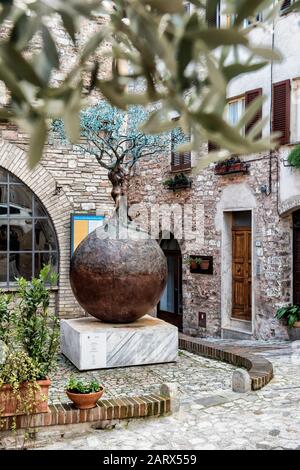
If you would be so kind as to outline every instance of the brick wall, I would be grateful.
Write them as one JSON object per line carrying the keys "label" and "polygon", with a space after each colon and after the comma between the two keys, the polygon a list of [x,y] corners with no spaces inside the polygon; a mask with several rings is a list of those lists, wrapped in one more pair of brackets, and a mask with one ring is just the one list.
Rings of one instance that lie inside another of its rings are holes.
{"label": "brick wall", "polygon": [[[110,196],[111,189],[107,177],[107,171],[102,169],[92,156],[84,155],[70,146],[63,144],[51,134],[45,148],[43,158],[39,165],[32,171],[28,168],[26,154],[28,142],[27,136],[14,125],[1,122],[0,127],[0,166],[11,172],[26,184],[39,198],[47,210],[53,222],[56,231],[59,247],[60,256],[59,261],[59,290],[53,293],[52,303],[57,305],[59,314],[65,317],[82,315],[82,312],[72,293],[69,281],[70,243],[70,216],[73,211],[91,210],[102,214],[112,209],[113,205]],[[61,81],[76,59],[76,49],[60,24],[54,21],[50,26],[61,56],[61,71],[53,77],[53,82],[57,84]],[[105,18],[99,18],[99,25],[91,24],[86,19],[82,22],[80,35],[78,39],[78,48],[82,45],[86,38],[91,36],[98,27],[105,22]],[[99,74],[101,77],[108,76],[110,72],[110,60],[103,56],[103,50],[110,46],[106,42],[99,52],[101,59]],[[39,48],[38,40],[32,44],[31,52]],[[100,99],[95,93],[91,98],[91,105]],[[1,103],[5,102],[2,89],[0,89]]]}

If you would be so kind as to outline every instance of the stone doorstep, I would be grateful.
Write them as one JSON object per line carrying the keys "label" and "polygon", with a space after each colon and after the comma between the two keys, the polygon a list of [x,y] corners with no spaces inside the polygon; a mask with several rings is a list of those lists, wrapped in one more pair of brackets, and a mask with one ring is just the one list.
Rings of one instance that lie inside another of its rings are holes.
{"label": "stone doorstep", "polygon": [[226,362],[238,367],[244,367],[248,372],[251,379],[253,391],[261,389],[271,381],[273,377],[273,366],[271,362],[262,355],[254,354],[264,350],[261,346],[257,348],[244,347],[240,344],[231,346],[226,343],[222,346],[222,340],[215,342],[206,341],[199,338],[195,338],[180,334],[179,337],[179,348],[195,354],[209,358]]}
{"label": "stone doorstep", "polygon": [[[21,415],[16,417],[16,425],[17,429],[28,429],[50,426],[80,424],[78,423],[106,422],[125,419],[133,419],[154,416],[161,416],[171,412],[171,397],[154,394],[149,395],[132,397],[124,397],[99,400],[95,408],[87,410],[79,410],[71,403],[61,403],[50,405],[47,413],[34,414],[29,416]],[[10,431],[13,423],[13,417],[1,418],[1,431]]]}

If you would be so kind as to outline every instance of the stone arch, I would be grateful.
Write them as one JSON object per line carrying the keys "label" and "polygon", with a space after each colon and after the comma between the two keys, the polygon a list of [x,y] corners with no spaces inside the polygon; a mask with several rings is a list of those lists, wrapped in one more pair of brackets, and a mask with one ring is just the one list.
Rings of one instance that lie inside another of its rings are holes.
{"label": "stone arch", "polygon": [[300,209],[300,196],[293,196],[285,201],[284,203],[280,203],[279,206],[279,213],[281,217],[287,217],[293,213],[294,212]]}
{"label": "stone arch", "polygon": [[38,164],[33,170],[29,168],[26,152],[15,145],[1,139],[0,144],[0,166],[14,175],[22,181],[39,199],[47,211],[53,223],[57,238],[59,253],[59,285],[60,291],[64,294],[59,296],[59,302],[60,306],[67,302],[66,298],[72,298],[73,308],[79,307],[72,293],[69,281],[70,251],[70,231],[69,226],[72,207],[67,197],[62,190],[58,195],[56,192],[56,183],[55,179],[49,170],[45,168],[42,164]]}

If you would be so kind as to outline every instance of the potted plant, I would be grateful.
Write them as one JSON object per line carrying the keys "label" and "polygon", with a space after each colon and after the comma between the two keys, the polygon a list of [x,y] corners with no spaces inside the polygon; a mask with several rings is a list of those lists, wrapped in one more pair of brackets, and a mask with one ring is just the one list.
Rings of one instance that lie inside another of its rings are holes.
{"label": "potted plant", "polygon": [[189,263],[191,272],[192,271],[195,271],[199,269],[199,268],[204,271],[208,270],[209,268],[210,263],[209,259],[203,259],[200,257],[193,256],[189,256],[186,260],[187,263]]}
{"label": "potted plant", "polygon": [[182,189],[191,187],[191,179],[187,177],[184,173],[176,174],[174,178],[170,178],[163,182],[163,185],[170,189],[174,190],[178,189]]}
{"label": "potted plant", "polygon": [[296,305],[288,305],[290,306],[285,306],[280,308],[276,313],[275,317],[279,320],[286,320],[288,328],[288,333],[291,340],[299,340],[300,338],[300,307]]}
{"label": "potted plant", "polygon": [[205,271],[209,269],[210,261],[208,260],[202,260],[200,264],[201,269]]}
{"label": "potted plant", "polygon": [[104,387],[95,380],[90,381],[92,382],[84,382],[74,377],[71,377],[66,387],[66,394],[75,405],[78,409],[90,409],[96,407],[97,401],[100,399],[104,392]]}
{"label": "potted plant", "polygon": [[300,169],[300,145],[298,145],[291,151],[288,157],[288,163],[289,165],[298,169]]}
{"label": "potted plant", "polygon": [[38,278],[33,278],[30,282],[22,278],[17,279],[18,286],[19,290],[18,295],[20,302],[18,306],[17,329],[18,339],[22,347],[38,366],[41,379],[46,379],[56,366],[58,357],[59,345],[59,321],[57,317],[49,312],[50,296],[49,287],[56,285],[57,279],[57,274],[52,272],[51,265],[43,266]]}
{"label": "potted plant", "polygon": [[12,298],[4,294],[0,294],[0,339],[5,353],[1,354],[0,379],[0,413],[1,417],[22,414],[44,413],[48,411],[48,392],[50,384],[49,374],[56,365],[59,346],[59,323],[57,318],[49,313],[48,309],[50,300],[50,293],[48,287],[57,280],[57,275],[52,273],[50,266],[45,266],[38,277],[28,281],[23,278],[17,279],[19,290],[17,296],[19,302],[14,302],[10,305]]}
{"label": "potted plant", "polygon": [[238,173],[240,172],[245,173],[248,171],[249,165],[246,163],[241,161],[239,157],[234,156],[226,160],[220,162],[215,165],[215,174],[217,175],[221,175],[234,173]]}
{"label": "potted plant", "polygon": [[34,360],[25,352],[21,351],[12,351],[7,354],[5,361],[0,367],[0,417],[4,417],[20,415],[28,415],[36,413],[43,413],[48,411],[48,392],[50,384],[50,380],[39,380],[40,372],[38,367]]}
{"label": "potted plant", "polygon": [[186,256],[184,259],[184,263],[189,264],[190,270],[192,271],[197,270],[200,265],[201,265],[202,259],[198,257],[194,256]]}

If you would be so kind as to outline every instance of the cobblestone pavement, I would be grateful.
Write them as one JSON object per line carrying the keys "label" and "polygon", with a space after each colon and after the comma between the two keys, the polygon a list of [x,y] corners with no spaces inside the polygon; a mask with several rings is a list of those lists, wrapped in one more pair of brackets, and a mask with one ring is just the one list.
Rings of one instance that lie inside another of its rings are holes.
{"label": "cobblestone pavement", "polygon": [[[48,449],[93,449],[97,450],[138,449],[154,450],[217,449],[300,449],[300,360],[295,349],[276,350],[274,345],[274,349],[263,353],[272,361],[276,377],[262,390],[243,395],[233,393],[230,388],[232,367],[221,363],[195,356],[185,352],[180,354],[179,366],[151,366],[143,369],[143,381],[148,378],[154,385],[155,377],[160,378],[164,376],[171,381],[178,381],[181,392],[181,407],[180,411],[168,417],[138,420],[117,424],[113,430],[93,430],[81,437],[57,441],[43,448]],[[126,389],[124,374],[121,386]],[[123,373],[129,373],[132,378],[132,373],[129,369]],[[113,372],[118,377],[120,369]],[[136,371],[136,379],[140,376]]]}
{"label": "cobblestone pavement", "polygon": [[232,371],[235,370],[233,366],[203,358],[180,350],[179,355],[179,359],[177,363],[153,365],[80,372],[63,356],[61,356],[58,369],[51,378],[52,384],[50,390],[50,402],[54,404],[70,401],[66,395],[64,390],[69,377],[73,375],[87,381],[95,379],[105,386],[105,395],[103,398],[140,395],[158,392],[161,384],[167,382],[175,382],[179,384],[182,400],[184,401],[188,399],[190,395],[195,396],[199,394],[212,391],[216,389],[225,390],[230,388]]}

